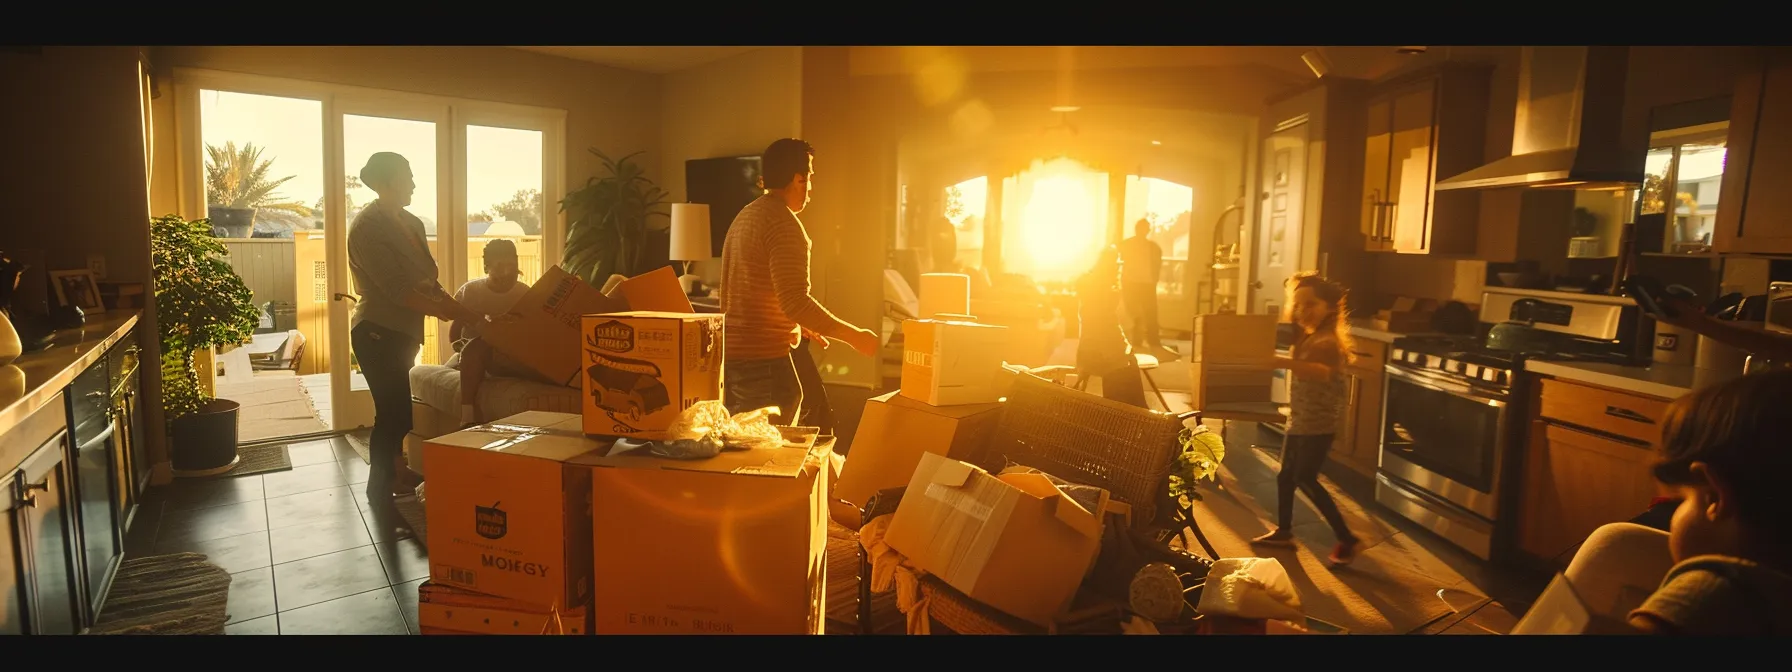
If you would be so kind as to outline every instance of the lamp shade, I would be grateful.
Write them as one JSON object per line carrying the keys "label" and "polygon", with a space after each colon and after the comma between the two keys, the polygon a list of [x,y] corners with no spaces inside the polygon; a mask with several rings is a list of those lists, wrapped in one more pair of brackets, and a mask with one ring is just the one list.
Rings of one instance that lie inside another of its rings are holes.
{"label": "lamp shade", "polygon": [[669,259],[675,261],[698,261],[712,258],[712,249],[709,208],[708,204],[686,203],[674,203],[671,208]]}

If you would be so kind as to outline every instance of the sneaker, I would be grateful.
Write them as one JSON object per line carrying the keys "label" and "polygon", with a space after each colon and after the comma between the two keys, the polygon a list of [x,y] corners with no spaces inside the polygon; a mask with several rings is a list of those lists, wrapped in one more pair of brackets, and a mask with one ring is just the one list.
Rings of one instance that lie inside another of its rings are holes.
{"label": "sneaker", "polygon": [[1340,541],[1334,548],[1327,560],[1334,566],[1339,567],[1348,565],[1355,560],[1359,553],[1361,546],[1360,540],[1351,540],[1349,541]]}
{"label": "sneaker", "polygon": [[1251,540],[1251,544],[1269,546],[1290,547],[1294,547],[1294,538],[1291,533],[1280,529],[1277,529],[1255,538]]}

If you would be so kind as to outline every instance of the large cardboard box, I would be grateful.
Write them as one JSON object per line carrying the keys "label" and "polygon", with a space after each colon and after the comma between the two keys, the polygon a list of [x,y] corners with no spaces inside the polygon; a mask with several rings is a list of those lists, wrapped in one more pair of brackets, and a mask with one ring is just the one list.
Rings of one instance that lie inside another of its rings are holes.
{"label": "large cardboard box", "polygon": [[482,338],[516,363],[533,371],[544,382],[575,387],[582,368],[580,342],[581,318],[587,314],[624,311],[630,308],[623,298],[607,296],[581,279],[555,266],[547,270],[516,303],[513,311],[523,316],[516,322],[491,324],[484,328]]}
{"label": "large cardboard box", "polygon": [[822,634],[825,612],[827,463],[832,443],[828,440],[810,448],[784,448],[726,452],[708,460],[675,460],[633,455],[581,457],[578,461],[589,468],[594,492],[594,628],[596,634]]}
{"label": "large cardboard box", "polygon": [[1195,408],[1205,408],[1219,403],[1271,402],[1275,370],[1270,365],[1250,364],[1219,364],[1208,362],[1195,362],[1190,364],[1192,396],[1191,404]]}
{"label": "large cardboard box", "polygon": [[586,434],[651,439],[665,439],[667,430],[683,410],[700,401],[722,399],[723,351],[723,315],[638,311],[584,316],[583,350],[586,369],[583,379],[583,427]]}
{"label": "large cardboard box", "polygon": [[561,608],[588,603],[591,595],[591,483],[590,470],[567,462],[601,447],[583,434],[580,416],[565,413],[528,412],[426,441],[423,452],[430,471],[425,509],[431,581],[441,584],[536,605]]}
{"label": "large cardboard box", "polygon": [[1209,364],[1235,364],[1267,366],[1274,360],[1276,343],[1276,328],[1280,317],[1272,314],[1209,314],[1196,317],[1190,361]]}
{"label": "large cardboard box", "polygon": [[950,406],[932,406],[892,392],[870,399],[866,404],[851,447],[850,456],[841,470],[839,483],[835,486],[834,499],[846,501],[849,505],[835,508],[834,520],[854,530],[862,526],[858,511],[880,490],[907,486],[924,453],[933,453],[959,460],[969,460],[990,441],[1001,416],[1002,405],[997,403]]}
{"label": "large cardboard box", "polygon": [[1020,618],[1046,627],[1069,606],[1099,551],[1103,525],[1097,512],[1107,511],[1108,494],[1103,492],[1098,506],[1086,510],[1039,474],[1011,474],[995,476],[973,465],[929,453],[923,455],[887,532],[886,541],[914,565],[933,574],[971,598]]}
{"label": "large cardboard box", "polygon": [[555,266],[548,269],[517,302],[513,310],[523,317],[517,322],[493,324],[485,327],[483,338],[497,350],[533,372],[544,382],[575,387],[583,367],[580,335],[583,315],[635,310],[691,313],[693,309],[669,266],[625,280],[607,296],[581,279]]}
{"label": "large cardboard box", "polygon": [[900,394],[934,406],[992,403],[1000,399],[997,381],[1003,362],[1003,351],[1007,341],[1007,328],[964,321],[930,320],[908,320],[903,323],[904,347]]}
{"label": "large cardboard box", "polygon": [[573,608],[555,608],[496,597],[426,581],[418,586],[418,626],[421,634],[539,635],[581,635],[589,633],[589,608],[583,604]]}

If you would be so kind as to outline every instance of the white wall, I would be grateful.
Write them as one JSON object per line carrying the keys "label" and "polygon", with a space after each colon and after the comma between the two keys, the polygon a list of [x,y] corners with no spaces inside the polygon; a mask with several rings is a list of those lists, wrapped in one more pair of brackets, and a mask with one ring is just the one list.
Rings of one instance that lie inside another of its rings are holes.
{"label": "white wall", "polygon": [[[786,137],[800,137],[802,98],[802,47],[769,47],[664,76],[661,85],[661,132],[658,184],[669,192],[668,202],[683,202],[686,197],[684,166],[687,160],[761,153],[772,141]],[[719,280],[719,261],[697,263],[694,269],[709,281]]]}

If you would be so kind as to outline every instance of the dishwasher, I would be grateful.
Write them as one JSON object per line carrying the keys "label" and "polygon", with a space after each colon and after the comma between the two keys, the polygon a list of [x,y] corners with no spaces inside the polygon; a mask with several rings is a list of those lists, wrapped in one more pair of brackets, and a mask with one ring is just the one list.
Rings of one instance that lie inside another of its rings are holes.
{"label": "dishwasher", "polygon": [[75,380],[68,396],[70,423],[72,434],[76,508],[81,542],[78,547],[84,570],[87,625],[94,623],[102,607],[118,564],[122,559],[123,543],[116,520],[116,473],[112,463],[116,438],[108,367],[92,366]]}

